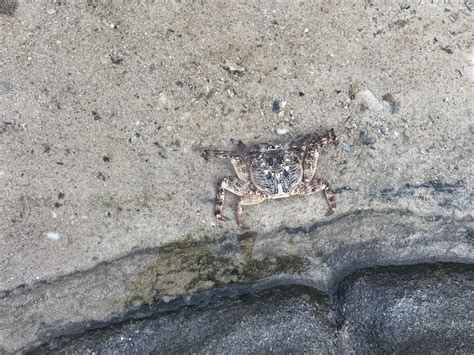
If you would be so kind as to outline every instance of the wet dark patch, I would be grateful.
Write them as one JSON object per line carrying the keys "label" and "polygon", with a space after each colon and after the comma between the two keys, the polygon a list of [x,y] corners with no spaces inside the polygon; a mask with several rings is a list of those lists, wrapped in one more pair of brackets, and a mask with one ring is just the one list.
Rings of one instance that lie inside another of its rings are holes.
{"label": "wet dark patch", "polygon": [[449,54],[453,54],[453,52],[450,48],[446,47],[440,46],[440,49],[445,52]]}
{"label": "wet dark patch", "polygon": [[399,19],[392,23],[393,27],[402,28],[406,26],[409,22],[408,20],[404,19]]}
{"label": "wet dark patch", "polygon": [[99,114],[98,112],[94,111],[90,112],[92,113],[94,120],[101,120],[102,118]]}
{"label": "wet dark patch", "polygon": [[112,63],[116,65],[118,65],[122,64],[124,60],[121,57],[113,56],[111,54],[110,58]]}
{"label": "wet dark patch", "polygon": [[2,81],[4,82],[0,82],[0,93],[8,93],[13,91],[14,87],[11,83],[7,81]]}
{"label": "wet dark patch", "polygon": [[193,294],[198,291],[210,289],[215,286],[219,286],[231,284],[247,284],[274,275],[282,273],[289,274],[298,274],[304,271],[303,259],[296,255],[284,255],[269,259],[256,260],[252,258],[252,251],[257,235],[251,231],[242,235],[238,238],[241,258],[231,258],[217,255],[213,253],[208,243],[201,241],[197,241],[189,237],[185,240],[168,244],[160,248],[160,257],[132,283],[131,288],[135,296],[130,300],[130,304],[150,304],[165,298],[174,298]]}
{"label": "wet dark patch", "polygon": [[410,188],[429,188],[433,189],[438,192],[443,192],[452,193],[456,190],[465,186],[464,181],[462,180],[458,180],[454,182],[450,183],[441,181],[442,180],[431,180],[418,184],[411,184],[409,183],[405,184],[405,187]]}
{"label": "wet dark patch", "polygon": [[15,13],[18,7],[18,1],[16,0],[0,0],[0,15],[13,16],[14,16]]}

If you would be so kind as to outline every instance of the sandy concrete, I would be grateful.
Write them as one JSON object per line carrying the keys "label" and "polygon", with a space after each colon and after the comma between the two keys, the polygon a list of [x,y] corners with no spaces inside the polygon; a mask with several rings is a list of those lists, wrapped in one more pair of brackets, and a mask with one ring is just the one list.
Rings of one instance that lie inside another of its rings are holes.
{"label": "sandy concrete", "polygon": [[[239,232],[233,219],[223,224],[211,215],[216,184],[221,177],[232,174],[228,161],[205,161],[198,156],[203,147],[233,148],[238,139],[251,143],[289,139],[298,135],[335,128],[343,145],[324,149],[318,175],[327,179],[336,190],[339,213],[368,209],[406,209],[419,215],[444,215],[457,219],[468,217],[472,210],[472,88],[474,59],[471,46],[472,11],[463,1],[435,1],[408,6],[405,2],[375,1],[357,4],[347,1],[319,1],[289,4],[285,1],[210,2],[134,1],[21,1],[15,9],[4,0],[0,16],[0,185],[0,290],[89,268],[139,249],[156,246],[191,235],[197,238]],[[245,209],[246,218],[254,231],[267,233],[285,226],[299,227],[325,219],[326,204],[321,196],[270,202]],[[275,99],[287,101],[282,114],[271,111]],[[284,127],[290,132],[280,137],[274,131]],[[227,215],[234,216],[230,203]]]}

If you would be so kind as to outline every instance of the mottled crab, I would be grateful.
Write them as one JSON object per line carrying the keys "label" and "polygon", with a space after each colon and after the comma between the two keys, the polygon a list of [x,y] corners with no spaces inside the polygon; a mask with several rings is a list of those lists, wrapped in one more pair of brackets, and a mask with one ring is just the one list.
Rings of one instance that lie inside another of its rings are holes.
{"label": "mottled crab", "polygon": [[257,204],[269,199],[276,199],[299,195],[310,195],[323,190],[329,207],[328,216],[336,211],[336,203],[330,186],[324,179],[314,178],[319,155],[318,149],[329,143],[337,145],[338,141],[333,129],[322,137],[311,135],[301,139],[280,144],[271,144],[265,143],[253,146],[250,150],[239,140],[240,151],[236,152],[206,149],[203,154],[203,158],[217,157],[230,159],[238,177],[224,177],[219,186],[215,204],[214,215],[221,220],[225,220],[223,213],[225,192],[226,190],[239,196],[236,208],[237,223],[241,228],[248,229],[243,220],[242,206]]}

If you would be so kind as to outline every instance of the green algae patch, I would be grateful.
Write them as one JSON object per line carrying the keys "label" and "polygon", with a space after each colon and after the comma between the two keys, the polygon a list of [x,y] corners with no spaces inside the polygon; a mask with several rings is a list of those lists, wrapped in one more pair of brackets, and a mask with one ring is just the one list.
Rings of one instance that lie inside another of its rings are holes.
{"label": "green algae patch", "polygon": [[296,274],[304,271],[303,259],[296,255],[287,255],[259,260],[252,259],[252,252],[257,235],[253,232],[248,232],[238,237],[238,242],[240,251],[231,256],[220,256],[209,243],[198,241],[189,236],[184,240],[167,244],[160,248],[160,256],[131,284],[131,290],[134,296],[133,303],[150,304],[156,301],[170,299],[191,294],[209,289],[215,286],[237,283],[250,283],[277,274]]}

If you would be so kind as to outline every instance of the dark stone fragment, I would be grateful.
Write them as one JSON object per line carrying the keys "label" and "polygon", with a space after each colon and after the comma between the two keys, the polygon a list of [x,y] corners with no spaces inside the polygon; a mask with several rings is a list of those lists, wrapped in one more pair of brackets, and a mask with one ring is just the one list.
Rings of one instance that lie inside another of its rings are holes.
{"label": "dark stone fragment", "polygon": [[94,120],[101,120],[102,118],[96,111],[92,111],[92,113]]}
{"label": "dark stone fragment", "polygon": [[440,49],[449,54],[453,54],[453,52],[450,48],[446,47],[444,47],[440,46]]}
{"label": "dark stone fragment", "polygon": [[365,145],[373,145],[376,141],[375,139],[370,137],[367,137],[363,139],[362,143]]}
{"label": "dark stone fragment", "polygon": [[338,291],[338,301],[340,310],[344,309],[344,334],[349,335],[344,342],[342,353],[380,353],[415,354],[471,353],[474,348],[474,335],[471,322],[474,312],[467,310],[472,291],[474,287],[473,266],[461,264],[422,265],[376,268],[358,271],[344,280]]}
{"label": "dark stone fragment", "polygon": [[123,63],[123,58],[112,56],[110,56],[111,62],[116,65],[119,65]]}
{"label": "dark stone fragment", "polygon": [[282,111],[280,110],[282,109],[280,100],[275,100],[272,105],[272,111],[277,113],[278,112]]}

